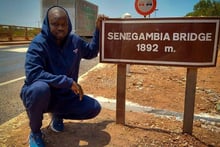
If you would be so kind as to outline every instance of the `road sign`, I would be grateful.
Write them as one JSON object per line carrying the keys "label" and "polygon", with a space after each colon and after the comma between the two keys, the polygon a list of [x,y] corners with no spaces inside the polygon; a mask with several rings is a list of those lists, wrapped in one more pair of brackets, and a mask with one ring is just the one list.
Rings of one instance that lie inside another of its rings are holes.
{"label": "road sign", "polygon": [[218,50],[219,30],[219,18],[201,17],[203,18],[171,18],[137,19],[109,19],[102,22],[101,37],[101,52],[100,61],[107,63],[117,63],[140,64],[165,65],[189,67],[210,67],[216,65],[217,54]]}
{"label": "road sign", "polygon": [[135,0],[135,8],[138,13],[144,16],[151,14],[156,8],[156,0]]}

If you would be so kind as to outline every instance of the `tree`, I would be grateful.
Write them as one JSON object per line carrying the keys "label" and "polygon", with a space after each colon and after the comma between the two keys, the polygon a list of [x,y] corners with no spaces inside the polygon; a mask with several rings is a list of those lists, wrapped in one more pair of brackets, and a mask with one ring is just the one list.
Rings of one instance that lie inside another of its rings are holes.
{"label": "tree", "polygon": [[220,16],[220,2],[219,0],[215,1],[217,0],[201,0],[196,4],[194,6],[193,12],[191,12],[185,15],[188,16]]}

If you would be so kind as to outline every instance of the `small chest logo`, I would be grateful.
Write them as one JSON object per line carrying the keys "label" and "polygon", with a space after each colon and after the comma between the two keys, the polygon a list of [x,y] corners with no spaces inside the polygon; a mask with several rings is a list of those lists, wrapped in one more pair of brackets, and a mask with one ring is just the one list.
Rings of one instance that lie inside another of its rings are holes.
{"label": "small chest logo", "polygon": [[77,48],[73,50],[73,53],[77,54],[78,52],[78,48]]}

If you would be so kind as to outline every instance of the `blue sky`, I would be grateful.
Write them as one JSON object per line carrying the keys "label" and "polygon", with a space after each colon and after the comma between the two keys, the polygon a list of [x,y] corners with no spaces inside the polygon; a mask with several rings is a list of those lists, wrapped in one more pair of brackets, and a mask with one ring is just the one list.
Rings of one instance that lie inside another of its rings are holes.
{"label": "blue sky", "polygon": [[[0,24],[16,25],[23,26],[29,26],[36,27],[41,26],[40,17],[41,13],[39,12],[41,11],[40,4],[40,0],[0,0]],[[140,18],[144,17],[137,13],[134,7],[134,4],[135,0],[87,0],[90,2],[94,3],[99,6],[99,12],[100,14],[104,14],[112,18],[119,17],[121,17],[124,13],[128,13],[127,12],[131,14],[133,18]],[[181,17],[192,11],[195,4],[199,2],[199,0],[157,0],[157,7],[158,11],[155,12],[157,13],[153,13],[152,12],[151,17]]]}

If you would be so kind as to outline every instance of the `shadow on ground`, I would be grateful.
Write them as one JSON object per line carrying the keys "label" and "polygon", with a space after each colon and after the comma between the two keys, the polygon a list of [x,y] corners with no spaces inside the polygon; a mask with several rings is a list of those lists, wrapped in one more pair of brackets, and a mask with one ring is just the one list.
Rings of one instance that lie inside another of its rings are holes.
{"label": "shadow on ground", "polygon": [[65,123],[65,128],[64,132],[58,133],[53,132],[50,130],[51,129],[45,128],[42,130],[45,135],[45,139],[46,145],[48,147],[60,147],[60,146],[64,147],[68,147],[72,146],[77,147],[75,146],[92,147],[101,147],[106,145],[110,143],[111,138],[110,134],[107,132],[103,131],[106,127],[109,124],[113,122],[111,121],[101,121],[103,122],[95,123],[89,123],[81,122],[77,123],[69,122]]}

